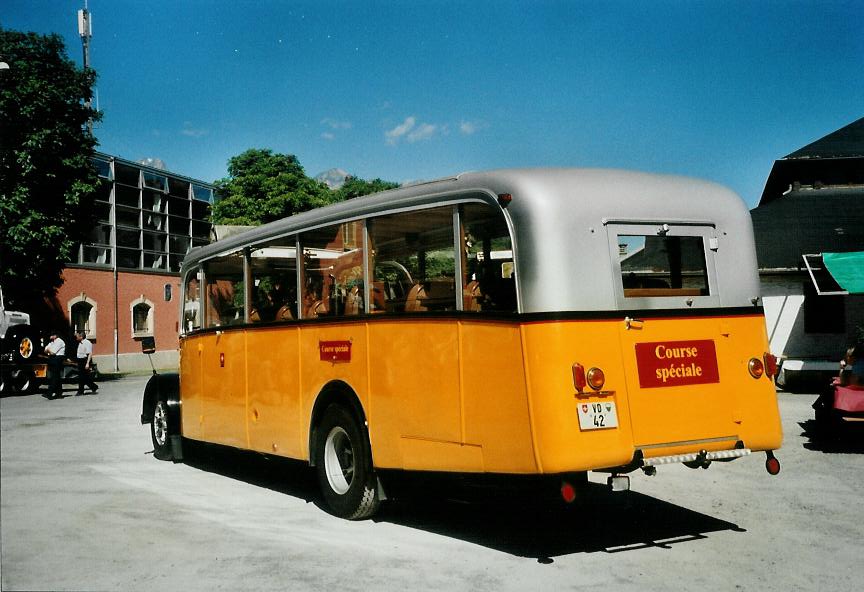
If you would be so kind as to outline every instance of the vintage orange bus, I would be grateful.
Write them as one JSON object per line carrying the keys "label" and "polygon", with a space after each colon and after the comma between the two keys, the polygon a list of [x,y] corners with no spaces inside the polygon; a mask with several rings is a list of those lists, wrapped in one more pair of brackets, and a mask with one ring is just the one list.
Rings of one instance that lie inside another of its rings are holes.
{"label": "vintage orange bus", "polygon": [[293,216],[191,251],[184,262],[179,374],[153,376],[145,391],[141,423],[149,423],[157,458],[181,459],[183,438],[303,460],[315,466],[326,505],[337,515],[355,519],[371,516],[386,497],[388,470],[475,474],[550,476],[570,502],[590,471],[607,472],[612,489],[630,488],[627,473],[640,469],[650,475],[667,462],[702,467],[764,451],[769,473],[780,471],[772,451],[781,445],[782,435],[759,289],[750,214],[737,195],[715,184],[679,177],[595,169],[529,169],[471,173],[363,197]]}

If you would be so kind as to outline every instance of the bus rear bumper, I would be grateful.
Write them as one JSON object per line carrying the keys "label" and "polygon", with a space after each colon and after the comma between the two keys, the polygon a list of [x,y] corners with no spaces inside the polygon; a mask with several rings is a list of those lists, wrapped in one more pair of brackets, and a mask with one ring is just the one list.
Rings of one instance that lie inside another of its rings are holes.
{"label": "bus rear bumper", "polygon": [[[602,469],[594,469],[595,472],[603,472],[615,474],[624,474],[640,469],[649,475],[655,475],[657,466],[676,464],[683,464],[688,467],[696,469],[701,468],[707,469],[714,462],[729,462],[752,454],[753,450],[744,446],[739,439],[734,448],[714,450],[700,450],[696,452],[686,452],[677,454],[646,457],[643,450],[637,448],[632,459],[627,465]],[[766,451],[767,457],[766,467],[771,474],[779,473],[779,463],[774,456],[771,450]]]}
{"label": "bus rear bumper", "polygon": [[666,456],[644,458],[642,461],[642,467],[651,466],[657,466],[669,464],[700,464],[709,463],[712,461],[730,461],[741,457],[750,455],[753,452],[747,448],[738,448],[731,450],[707,451],[701,451],[696,453],[682,454]]}

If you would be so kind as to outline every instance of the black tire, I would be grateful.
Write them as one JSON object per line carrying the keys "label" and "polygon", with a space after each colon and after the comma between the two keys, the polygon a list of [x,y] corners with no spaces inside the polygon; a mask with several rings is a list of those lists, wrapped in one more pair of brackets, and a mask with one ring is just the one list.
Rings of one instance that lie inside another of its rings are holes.
{"label": "black tire", "polygon": [[16,364],[24,364],[31,363],[41,352],[40,348],[41,344],[37,333],[33,328],[28,325],[18,325],[10,328],[7,333],[6,339],[13,354],[13,359]]}
{"label": "black tire", "polygon": [[372,463],[371,449],[366,431],[359,423],[352,413],[344,407],[333,404],[326,409],[315,433],[315,464],[320,486],[326,505],[334,515],[351,520],[358,520],[370,517],[379,509],[381,501],[378,494],[377,480]]}
{"label": "black tire", "polygon": [[13,372],[12,377],[14,390],[20,393],[29,394],[35,391],[37,387],[36,377],[32,371],[23,367]]}
{"label": "black tire", "polygon": [[162,400],[157,400],[150,425],[151,438],[154,449],[154,457],[160,460],[173,460],[173,455],[171,443],[171,436],[176,435],[170,432],[168,414],[168,407],[166,402]]}

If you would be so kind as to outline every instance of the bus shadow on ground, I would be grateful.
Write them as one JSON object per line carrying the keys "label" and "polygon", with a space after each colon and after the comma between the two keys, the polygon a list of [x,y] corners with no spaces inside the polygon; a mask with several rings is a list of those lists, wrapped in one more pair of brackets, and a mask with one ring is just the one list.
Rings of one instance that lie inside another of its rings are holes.
{"label": "bus shadow on ground", "polygon": [[[397,488],[399,497],[388,501],[374,518],[374,522],[390,523],[464,541],[516,556],[536,559],[542,563],[551,563],[553,558],[578,553],[616,553],[651,548],[669,549],[673,545],[705,539],[709,533],[724,531],[746,532],[735,524],[636,492],[610,493],[605,486],[591,483],[582,503],[566,506],[558,500],[541,501],[522,492],[501,491],[479,491],[456,487],[428,487],[428,481],[407,474],[400,477],[404,484]],[[267,457],[254,453],[219,446],[194,443],[184,446],[185,458],[183,462],[189,466],[296,497],[324,509],[315,474],[305,463],[277,457]]]}
{"label": "bus shadow on ground", "polygon": [[184,458],[182,462],[188,466],[207,472],[213,473],[285,494],[320,505],[320,495],[314,471],[304,462],[278,457],[270,457],[253,452],[215,445],[184,440],[183,444]]}
{"label": "bus shadow on ground", "polygon": [[604,486],[592,484],[587,500],[571,507],[552,500],[542,504],[535,500],[495,500],[491,502],[464,502],[440,498],[408,498],[389,503],[375,519],[450,537],[521,557],[535,558],[542,563],[551,563],[553,558],[578,553],[616,553],[651,548],[669,549],[673,545],[705,539],[709,533],[723,531],[745,532],[735,524],[634,492],[609,493]]}
{"label": "bus shadow on ground", "polygon": [[805,449],[832,454],[864,454],[864,424],[855,422],[848,424],[836,424],[830,427],[820,426],[814,419],[798,422],[803,431],[802,435],[809,440],[803,444]]}

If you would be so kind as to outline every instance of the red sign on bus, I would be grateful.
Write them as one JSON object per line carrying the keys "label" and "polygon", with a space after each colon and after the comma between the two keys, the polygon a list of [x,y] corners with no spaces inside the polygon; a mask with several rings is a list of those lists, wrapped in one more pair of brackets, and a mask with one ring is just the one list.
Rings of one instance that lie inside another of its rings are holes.
{"label": "red sign on bus", "polygon": [[635,345],[640,388],[653,388],[712,383],[720,382],[714,341],[709,340],[640,343]]}
{"label": "red sign on bus", "polygon": [[339,362],[351,361],[351,341],[319,341],[320,361]]}

